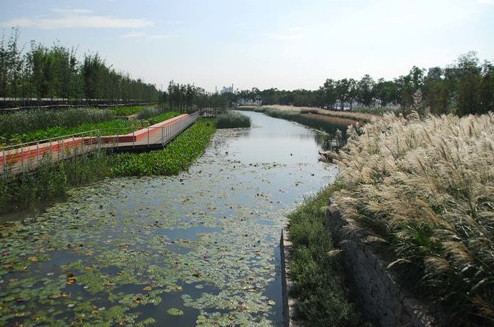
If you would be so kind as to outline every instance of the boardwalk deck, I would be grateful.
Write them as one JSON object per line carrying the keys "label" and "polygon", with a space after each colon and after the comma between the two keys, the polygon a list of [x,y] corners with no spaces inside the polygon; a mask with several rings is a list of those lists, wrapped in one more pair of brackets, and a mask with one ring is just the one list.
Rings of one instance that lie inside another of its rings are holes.
{"label": "boardwalk deck", "polygon": [[0,150],[0,175],[4,177],[8,175],[15,175],[35,169],[44,162],[52,161],[61,161],[79,155],[91,153],[96,150],[105,149],[112,149],[116,151],[147,151],[162,148],[184,130],[195,122],[199,114],[195,113],[190,115],[184,114],[167,120],[132,133],[121,135],[110,135],[102,136],[102,131],[96,130],[72,135],[68,137],[52,138],[54,139],[33,142],[11,147],[5,147]]}

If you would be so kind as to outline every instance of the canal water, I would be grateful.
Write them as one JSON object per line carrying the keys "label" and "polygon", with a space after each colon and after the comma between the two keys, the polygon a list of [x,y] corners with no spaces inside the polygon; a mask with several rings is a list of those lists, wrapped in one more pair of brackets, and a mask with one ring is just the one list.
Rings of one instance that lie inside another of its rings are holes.
{"label": "canal water", "polygon": [[17,324],[47,326],[89,325],[180,326],[281,326],[283,322],[281,295],[279,241],[281,228],[286,222],[286,215],[307,197],[334,181],[338,171],[336,166],[319,162],[317,152],[325,138],[319,133],[297,124],[251,112],[243,112],[252,118],[252,127],[248,129],[218,130],[205,153],[188,172],[171,177],[109,179],[88,187],[73,189],[68,201],[55,205],[39,216],[4,224],[0,228],[0,326],[13,326]]}

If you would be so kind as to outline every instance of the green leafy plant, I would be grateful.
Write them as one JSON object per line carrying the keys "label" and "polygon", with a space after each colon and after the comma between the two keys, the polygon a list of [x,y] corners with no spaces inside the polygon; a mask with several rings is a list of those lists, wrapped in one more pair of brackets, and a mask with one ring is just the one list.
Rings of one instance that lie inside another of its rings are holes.
{"label": "green leafy plant", "polygon": [[363,326],[356,309],[349,299],[349,291],[345,284],[341,263],[338,255],[329,255],[339,252],[332,247],[332,241],[325,226],[325,212],[320,209],[327,205],[327,201],[332,193],[340,187],[334,184],[314,196],[305,200],[303,204],[294,212],[289,215],[289,238],[293,245],[293,250],[291,254],[290,269],[295,282],[292,295],[297,298],[297,307],[300,314],[308,325],[313,326]]}

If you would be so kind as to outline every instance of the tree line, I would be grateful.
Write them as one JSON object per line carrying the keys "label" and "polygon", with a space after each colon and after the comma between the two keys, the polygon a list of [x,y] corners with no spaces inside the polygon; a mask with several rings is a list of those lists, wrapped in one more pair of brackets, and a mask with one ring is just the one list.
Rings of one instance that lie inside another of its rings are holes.
{"label": "tree line", "polygon": [[87,99],[103,99],[111,101],[147,101],[156,102],[161,94],[154,85],[145,83],[139,79],[133,79],[127,73],[117,72],[110,66],[97,54],[85,54],[81,60],[77,57],[75,49],[69,49],[57,44],[50,47],[31,41],[29,50],[25,51],[25,46],[19,46],[19,30],[14,28],[8,40],[3,34],[0,40],[0,97],[19,98],[63,98],[68,100]]}
{"label": "tree line", "polygon": [[316,90],[307,90],[301,89],[290,91],[280,90],[273,88],[262,90],[256,89],[239,91],[232,96],[236,99],[253,99],[260,98],[265,105],[279,104],[284,105],[319,107],[331,109],[354,109],[354,107],[400,107],[405,111],[414,110],[436,114],[446,114],[451,113],[461,115],[484,113],[494,109],[494,66],[488,61],[480,62],[475,52],[470,52],[459,57],[455,63],[444,68],[436,67],[425,69],[414,66],[407,75],[401,76],[392,80],[378,79],[377,81],[367,74],[359,80],[348,78],[337,80],[329,78]]}
{"label": "tree line", "polygon": [[222,110],[230,106],[232,102],[227,94],[220,95],[219,93],[211,93],[200,87],[197,87],[192,84],[180,84],[170,80],[167,90],[161,93],[160,101],[160,105],[175,110],[183,112],[190,112],[198,109],[211,108],[219,110]]}

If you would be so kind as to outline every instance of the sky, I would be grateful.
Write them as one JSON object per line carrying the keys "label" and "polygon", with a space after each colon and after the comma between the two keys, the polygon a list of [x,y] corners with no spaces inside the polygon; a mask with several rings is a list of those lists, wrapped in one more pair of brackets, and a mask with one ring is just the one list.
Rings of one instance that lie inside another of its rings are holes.
{"label": "sky", "polygon": [[286,90],[301,89],[316,90],[328,78],[336,79],[349,78],[360,79],[366,74],[388,80],[407,74],[413,66],[427,68],[454,64],[460,55],[474,50],[480,60],[494,62],[494,0],[139,0],[0,0],[0,36],[9,37],[13,26],[19,28],[21,44],[29,50],[31,39],[46,46],[59,44],[70,49],[75,48],[80,59],[87,53],[97,53],[118,72],[129,73],[132,77],[165,89],[170,81],[202,87],[211,92],[233,84],[236,90],[276,88]]}

